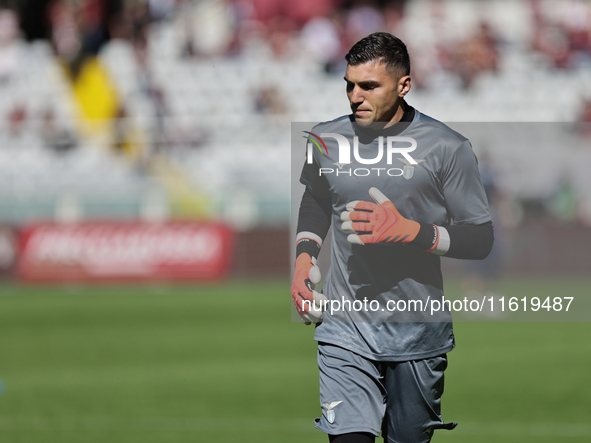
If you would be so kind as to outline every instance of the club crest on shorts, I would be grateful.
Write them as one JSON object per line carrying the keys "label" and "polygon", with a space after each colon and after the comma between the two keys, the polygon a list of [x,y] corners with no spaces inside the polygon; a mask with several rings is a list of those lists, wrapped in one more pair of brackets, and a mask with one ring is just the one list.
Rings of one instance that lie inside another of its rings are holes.
{"label": "club crest on shorts", "polygon": [[[413,177],[414,173],[414,165],[411,165],[409,161],[407,159],[403,158],[396,158],[404,163],[405,163],[402,176],[406,179],[408,180]],[[415,159],[416,163],[418,164],[426,160],[424,159]]]}
{"label": "club crest on shorts", "polygon": [[343,402],[341,401],[336,401],[329,404],[327,402],[321,405],[327,409],[326,414],[327,419],[331,424],[334,423],[335,419],[335,414],[334,407],[335,407],[341,403]]}

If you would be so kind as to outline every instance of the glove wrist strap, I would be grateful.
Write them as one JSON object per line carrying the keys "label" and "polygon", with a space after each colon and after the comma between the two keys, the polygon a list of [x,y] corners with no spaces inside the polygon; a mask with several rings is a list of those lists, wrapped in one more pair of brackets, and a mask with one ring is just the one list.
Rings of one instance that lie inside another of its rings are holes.
{"label": "glove wrist strap", "polygon": [[432,224],[424,223],[419,223],[420,227],[419,231],[416,236],[409,244],[429,252],[433,251],[437,246],[439,238],[438,230],[436,225]]}
{"label": "glove wrist strap", "polygon": [[449,232],[443,227],[437,226],[433,224],[421,223],[419,232],[413,241],[409,242],[409,244],[429,252],[439,255],[444,255],[449,250],[450,242]]}
{"label": "glove wrist strap", "polygon": [[303,253],[308,253],[312,257],[318,258],[320,251],[322,243],[322,239],[317,235],[311,232],[304,231],[297,234],[296,241],[296,257]]}

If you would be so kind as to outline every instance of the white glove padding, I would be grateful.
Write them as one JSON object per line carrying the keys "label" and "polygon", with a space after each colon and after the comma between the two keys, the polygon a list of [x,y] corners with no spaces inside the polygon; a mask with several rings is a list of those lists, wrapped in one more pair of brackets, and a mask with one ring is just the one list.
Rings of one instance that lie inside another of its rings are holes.
{"label": "white glove padding", "polygon": [[296,261],[296,268],[291,290],[294,303],[302,319],[306,324],[315,323],[321,321],[322,314],[327,298],[321,293],[314,290],[315,285],[319,283],[321,279],[321,273],[315,257],[311,257],[307,254],[301,254]]}

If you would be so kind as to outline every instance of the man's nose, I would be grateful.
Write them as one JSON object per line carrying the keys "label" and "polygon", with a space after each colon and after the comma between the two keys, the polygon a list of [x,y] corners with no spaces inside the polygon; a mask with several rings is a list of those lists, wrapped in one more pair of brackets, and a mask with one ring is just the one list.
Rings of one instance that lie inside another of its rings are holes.
{"label": "man's nose", "polygon": [[356,85],[350,93],[349,98],[352,103],[362,103],[364,100],[363,94],[361,88],[357,87]]}

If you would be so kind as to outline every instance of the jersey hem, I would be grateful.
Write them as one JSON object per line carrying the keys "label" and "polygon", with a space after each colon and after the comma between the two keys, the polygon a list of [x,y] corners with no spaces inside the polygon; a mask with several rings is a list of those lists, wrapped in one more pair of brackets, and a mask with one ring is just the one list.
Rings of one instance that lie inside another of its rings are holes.
{"label": "jersey hem", "polygon": [[435,357],[451,351],[455,348],[455,343],[452,343],[441,348],[435,350],[418,353],[397,355],[398,354],[374,354],[363,350],[354,345],[339,340],[329,339],[323,339],[319,337],[314,337],[314,340],[319,343],[325,343],[337,346],[343,348],[370,360],[377,361],[398,362],[420,360]]}
{"label": "jersey hem", "polygon": [[349,433],[361,433],[365,432],[370,433],[375,436],[379,437],[381,433],[381,429],[378,431],[368,428],[348,427],[344,428],[340,428],[337,430],[333,429],[329,429],[321,425],[319,421],[315,424],[315,428],[329,435],[337,435]]}

